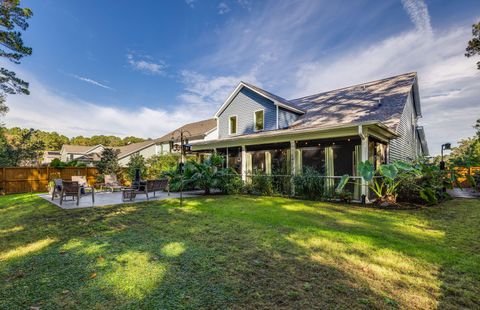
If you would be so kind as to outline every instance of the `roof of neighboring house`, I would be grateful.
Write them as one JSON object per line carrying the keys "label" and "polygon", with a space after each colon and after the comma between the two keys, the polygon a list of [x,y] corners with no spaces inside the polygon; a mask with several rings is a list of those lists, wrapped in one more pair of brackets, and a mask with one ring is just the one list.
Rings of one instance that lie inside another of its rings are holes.
{"label": "roof of neighboring house", "polygon": [[155,140],[157,143],[170,141],[173,134],[177,141],[179,133],[175,133],[175,131],[182,131],[186,132],[186,138],[190,140],[203,139],[207,133],[216,128],[217,124],[216,119],[211,118],[213,119],[209,119],[191,123],[182,126]]}
{"label": "roof of neighboring house", "polygon": [[[325,92],[296,99],[289,100],[293,105],[307,112],[300,116],[289,128],[309,128],[313,127],[317,128],[341,124],[356,123],[375,120],[382,123],[392,130],[396,131],[408,97],[413,88],[416,93],[417,75],[415,72],[411,72],[379,80]],[[417,115],[421,115],[418,99],[418,94],[414,94],[413,98]]]}
{"label": "roof of neighboring house", "polygon": [[145,141],[136,143],[132,143],[125,146],[115,147],[115,149],[119,150],[118,158],[122,158],[139,151],[151,145],[155,144],[155,140],[147,140]]}
{"label": "roof of neighboring house", "polygon": [[62,151],[63,151],[67,153],[74,153],[81,154],[85,153],[89,150],[93,148],[93,146],[72,145],[67,145],[65,143],[62,147]]}

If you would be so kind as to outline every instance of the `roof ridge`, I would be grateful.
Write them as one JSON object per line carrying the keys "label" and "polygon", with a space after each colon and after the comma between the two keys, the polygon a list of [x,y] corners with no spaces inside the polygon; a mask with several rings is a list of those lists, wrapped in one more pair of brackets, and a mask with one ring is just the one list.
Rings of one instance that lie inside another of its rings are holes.
{"label": "roof ridge", "polygon": [[390,79],[396,78],[402,76],[413,74],[414,74],[416,78],[417,74],[417,71],[412,71],[405,73],[396,75],[383,78],[362,83],[358,83],[353,85],[342,87],[334,89],[305,96],[289,99],[291,100],[288,100],[294,104],[296,103],[292,101],[295,101],[306,98],[315,96],[326,93],[333,92],[345,89],[352,88],[368,84],[384,81]]}

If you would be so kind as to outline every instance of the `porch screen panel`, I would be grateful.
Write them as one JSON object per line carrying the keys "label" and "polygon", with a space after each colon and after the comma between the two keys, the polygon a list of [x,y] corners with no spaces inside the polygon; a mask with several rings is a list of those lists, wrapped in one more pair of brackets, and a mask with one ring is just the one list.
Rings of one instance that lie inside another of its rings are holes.
{"label": "porch screen panel", "polygon": [[[361,145],[355,145],[355,148],[353,156],[354,160],[353,167],[353,176],[359,176],[358,167],[358,166],[361,161]],[[354,193],[353,198],[358,200],[359,198],[360,200],[361,186],[361,180],[357,178],[355,179],[354,188]]]}
{"label": "porch screen panel", "polygon": [[272,155],[270,151],[266,151],[265,154],[265,172],[267,175],[271,175],[272,171]]}
{"label": "porch screen panel", "polygon": [[303,173],[303,157],[302,159],[303,153],[301,149],[297,149],[296,151],[295,162],[295,170],[297,175],[302,175]]}
{"label": "porch screen panel", "polygon": [[333,148],[331,147],[326,147],[325,150],[325,176],[327,177],[325,180],[325,188],[327,192],[331,192],[334,186],[334,178],[330,178],[334,176],[334,155]]}

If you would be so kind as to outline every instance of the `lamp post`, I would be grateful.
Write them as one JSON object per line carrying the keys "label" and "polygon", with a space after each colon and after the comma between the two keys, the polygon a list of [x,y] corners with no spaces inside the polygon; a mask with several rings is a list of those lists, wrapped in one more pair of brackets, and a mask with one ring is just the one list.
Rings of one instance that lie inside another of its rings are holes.
{"label": "lamp post", "polygon": [[451,150],[451,143],[446,143],[441,145],[441,157],[440,168],[441,170],[445,170],[444,153],[443,155],[444,150]]}
{"label": "lamp post", "polygon": [[185,130],[180,129],[172,132],[172,134],[170,142],[170,149],[171,151],[174,147],[175,138],[175,134],[179,134],[178,138],[179,136],[180,140],[180,148],[181,156],[180,169],[181,177],[180,198],[180,206],[184,205],[183,204],[183,183],[184,163],[186,151],[186,148],[189,147],[188,142],[188,140],[185,135],[188,134],[189,137],[191,137],[191,133],[189,131],[185,131]]}

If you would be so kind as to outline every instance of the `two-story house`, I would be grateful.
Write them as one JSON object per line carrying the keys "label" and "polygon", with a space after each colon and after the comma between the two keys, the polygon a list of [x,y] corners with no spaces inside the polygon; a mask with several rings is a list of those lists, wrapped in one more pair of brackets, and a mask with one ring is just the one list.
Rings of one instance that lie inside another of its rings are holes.
{"label": "two-story house", "polygon": [[[407,73],[392,77],[294,99],[287,100],[248,83],[241,82],[220,107],[214,116],[217,121],[217,139],[195,143],[192,148],[195,152],[208,152],[214,151],[227,157],[226,164],[239,172],[245,181],[252,172],[262,172],[268,174],[300,174],[308,167],[318,170],[325,176],[335,178],[347,174],[355,177],[359,161],[369,160],[376,165],[396,160],[410,160],[422,155],[429,155],[423,128],[417,125],[417,120],[422,116],[421,112],[417,73]],[[361,186],[355,195],[366,192],[366,186]]]}

